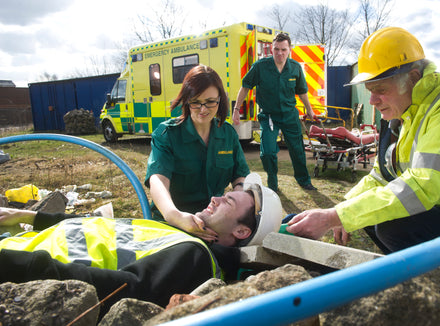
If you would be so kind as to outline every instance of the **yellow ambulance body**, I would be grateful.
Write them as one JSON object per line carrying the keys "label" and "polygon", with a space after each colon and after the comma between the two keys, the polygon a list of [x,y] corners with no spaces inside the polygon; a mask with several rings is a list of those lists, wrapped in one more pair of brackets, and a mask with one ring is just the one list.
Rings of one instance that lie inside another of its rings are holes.
{"label": "yellow ambulance body", "polygon": [[[202,64],[212,67],[221,77],[230,102],[230,110],[234,107],[234,103],[243,78],[255,60],[271,55],[272,39],[281,31],[246,23],[240,23],[229,26],[211,30],[199,35],[185,36],[139,46],[130,49],[125,68],[116,82],[101,112],[100,118],[104,137],[108,142],[114,142],[124,134],[141,134],[150,135],[161,122],[180,115],[180,110],[169,111],[170,104],[179,92],[185,74],[194,66]],[[303,50],[299,55],[295,54],[293,46],[292,56],[303,65],[309,87],[309,97],[312,103],[320,103],[325,106],[325,73],[324,50],[323,46],[306,46],[306,55]],[[259,129],[257,117],[258,108],[255,102],[255,89],[249,94],[240,111],[241,121],[240,126],[234,126],[241,140],[253,140],[253,130]],[[317,60],[321,66],[309,68],[309,63],[315,65]],[[227,119],[231,122],[231,110]]]}

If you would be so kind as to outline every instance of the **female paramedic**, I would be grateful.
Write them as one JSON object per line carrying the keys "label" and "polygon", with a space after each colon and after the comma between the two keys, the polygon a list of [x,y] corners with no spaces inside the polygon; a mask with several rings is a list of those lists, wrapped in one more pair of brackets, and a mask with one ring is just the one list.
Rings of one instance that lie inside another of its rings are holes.
{"label": "female paramedic", "polygon": [[207,241],[217,241],[217,234],[209,228],[205,227],[203,221],[194,214],[204,209],[209,203],[212,196],[222,196],[226,187],[231,183],[234,190],[242,190],[244,178],[250,173],[235,129],[225,120],[228,113],[228,99],[223,87],[222,81],[218,74],[211,68],[203,65],[198,65],[191,69],[184,78],[181,90],[171,106],[171,110],[181,107],[182,113],[180,117],[162,122],[152,134],[151,151],[148,162],[145,184],[150,190],[152,201],[152,211],[153,219],[166,221],[170,224]]}

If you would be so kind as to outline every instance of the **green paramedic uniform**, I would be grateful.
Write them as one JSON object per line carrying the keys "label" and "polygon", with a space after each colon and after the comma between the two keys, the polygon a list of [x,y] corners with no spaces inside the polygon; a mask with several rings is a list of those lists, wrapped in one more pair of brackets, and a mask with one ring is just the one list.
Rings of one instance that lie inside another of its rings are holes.
{"label": "green paramedic uniform", "polygon": [[286,63],[281,73],[276,66],[273,57],[268,57],[256,61],[243,79],[242,86],[249,89],[256,87],[256,100],[261,110],[258,116],[260,124],[261,134],[260,157],[264,168],[268,175],[268,185],[272,190],[277,191],[278,187],[277,174],[278,170],[277,155],[279,148],[277,144],[277,138],[280,130],[282,131],[286,144],[288,148],[294,171],[294,177],[300,185],[306,185],[311,183],[306,164],[306,158],[303,143],[302,129],[299,118],[299,113],[296,107],[296,94],[305,94],[308,90],[304,74],[299,63],[292,59],[287,59]]}
{"label": "green paramedic uniform", "polygon": [[[170,179],[170,192],[172,200],[179,210],[191,213],[199,212],[206,208],[212,196],[222,196],[226,187],[239,177],[246,177],[249,173],[249,169],[235,129],[227,121],[218,127],[219,120],[214,117],[211,127],[208,146],[206,145],[198,134],[191,119],[189,118],[180,123],[178,118],[162,122],[152,134],[151,146],[152,150],[149,157],[145,185],[149,188],[149,178],[156,173],[162,175]],[[164,220],[156,206],[152,203],[152,211],[153,219]]]}

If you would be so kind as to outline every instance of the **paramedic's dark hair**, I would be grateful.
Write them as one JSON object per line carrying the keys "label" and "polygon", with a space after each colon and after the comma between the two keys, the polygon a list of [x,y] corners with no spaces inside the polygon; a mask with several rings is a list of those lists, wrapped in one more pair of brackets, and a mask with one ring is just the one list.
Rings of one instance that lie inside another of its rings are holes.
{"label": "paramedic's dark hair", "polygon": [[282,42],[287,40],[290,48],[291,46],[291,40],[288,34],[284,33],[281,33],[277,34],[273,40],[273,42]]}
{"label": "paramedic's dark hair", "polygon": [[191,69],[186,75],[183,81],[182,87],[177,97],[171,105],[171,111],[180,105],[182,105],[182,114],[180,117],[181,121],[186,120],[190,114],[189,101],[203,93],[208,88],[212,86],[216,87],[218,89],[220,100],[218,107],[217,115],[216,115],[219,120],[219,126],[223,125],[228,113],[228,99],[224,90],[222,81],[219,75],[210,67],[202,65],[198,65]]}

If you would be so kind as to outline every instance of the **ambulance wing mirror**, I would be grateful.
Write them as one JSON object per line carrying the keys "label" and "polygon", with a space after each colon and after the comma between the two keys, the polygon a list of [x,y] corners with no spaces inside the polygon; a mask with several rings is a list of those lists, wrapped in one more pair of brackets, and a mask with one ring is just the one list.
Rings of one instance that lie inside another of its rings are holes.
{"label": "ambulance wing mirror", "polygon": [[107,93],[106,96],[106,106],[112,106],[113,103],[112,98],[110,93]]}

